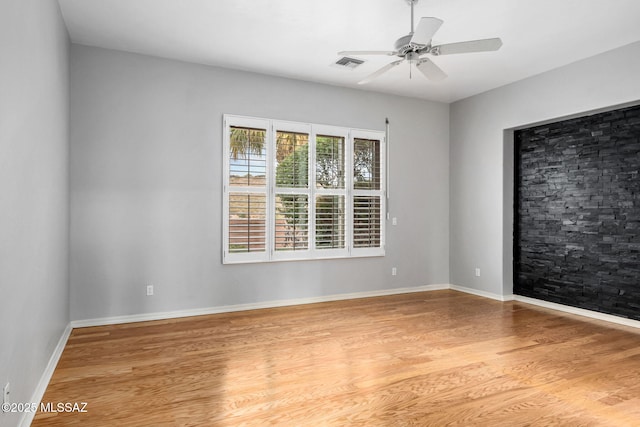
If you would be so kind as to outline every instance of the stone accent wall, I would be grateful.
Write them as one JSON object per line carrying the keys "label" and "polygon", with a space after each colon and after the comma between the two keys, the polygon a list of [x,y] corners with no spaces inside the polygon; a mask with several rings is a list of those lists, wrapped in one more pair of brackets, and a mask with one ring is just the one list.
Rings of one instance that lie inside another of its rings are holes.
{"label": "stone accent wall", "polygon": [[514,293],[520,295],[640,320],[640,106],[637,106],[516,131],[515,139]]}

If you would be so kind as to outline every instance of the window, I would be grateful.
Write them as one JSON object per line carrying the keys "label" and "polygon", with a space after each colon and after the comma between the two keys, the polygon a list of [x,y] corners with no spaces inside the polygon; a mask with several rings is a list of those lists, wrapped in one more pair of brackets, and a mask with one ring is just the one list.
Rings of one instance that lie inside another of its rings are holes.
{"label": "window", "polygon": [[367,256],[384,256],[384,217],[385,212],[384,165],[384,133],[328,126],[224,115],[224,164],[223,215],[224,220],[223,261],[228,263]]}

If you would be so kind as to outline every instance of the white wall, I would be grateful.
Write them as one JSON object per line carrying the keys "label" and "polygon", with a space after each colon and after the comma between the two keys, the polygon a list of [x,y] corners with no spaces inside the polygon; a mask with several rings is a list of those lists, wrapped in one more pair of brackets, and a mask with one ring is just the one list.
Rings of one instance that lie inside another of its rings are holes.
{"label": "white wall", "polygon": [[[7,381],[11,383],[11,402],[28,402],[69,320],[68,243],[68,38],[56,1],[28,0],[3,0],[0,4],[0,323],[0,389]],[[21,414],[0,412],[0,426],[15,426]]]}
{"label": "white wall", "polygon": [[[270,301],[444,283],[449,282],[449,180],[449,105],[192,64],[73,44],[71,58],[71,311],[73,320]],[[221,265],[222,213],[222,114],[225,113],[383,130],[385,116],[391,121],[391,216],[398,216],[398,226],[388,226],[386,258],[377,258],[240,265]],[[145,284],[155,284],[155,297],[145,297]],[[396,278],[390,275],[392,265],[399,269]]]}
{"label": "white wall", "polygon": [[[451,229],[450,252],[450,277],[453,284],[501,295],[512,294],[511,262],[512,218],[513,146],[508,129],[634,102],[640,100],[640,48],[639,42],[506,86],[451,104],[450,191],[450,225]],[[481,267],[481,277],[474,277],[474,267]]]}

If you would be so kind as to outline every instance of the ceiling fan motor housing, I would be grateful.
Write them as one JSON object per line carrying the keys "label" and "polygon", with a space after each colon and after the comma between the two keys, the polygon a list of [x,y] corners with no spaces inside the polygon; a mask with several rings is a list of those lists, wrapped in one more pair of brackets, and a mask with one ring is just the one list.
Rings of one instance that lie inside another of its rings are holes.
{"label": "ceiling fan motor housing", "polygon": [[409,34],[402,37],[397,40],[394,45],[395,51],[397,52],[397,56],[401,57],[405,57],[409,53],[414,52],[420,54],[429,52],[430,46],[412,44],[411,41],[413,34]]}
{"label": "ceiling fan motor housing", "polygon": [[411,51],[410,41],[413,35],[409,34],[400,38],[396,41],[394,46],[396,51],[401,52],[406,49]]}

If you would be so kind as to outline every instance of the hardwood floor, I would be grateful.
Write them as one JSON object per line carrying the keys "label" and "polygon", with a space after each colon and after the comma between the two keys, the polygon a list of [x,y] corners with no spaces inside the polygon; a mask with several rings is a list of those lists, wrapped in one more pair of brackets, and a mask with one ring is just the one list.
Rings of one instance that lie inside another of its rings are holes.
{"label": "hardwood floor", "polygon": [[533,426],[636,426],[640,425],[640,330],[560,313],[517,302],[503,303],[448,290],[130,324],[76,329],[71,336],[42,402],[87,402],[86,413],[38,413],[32,426],[209,426],[270,425],[315,426],[322,425]]}

